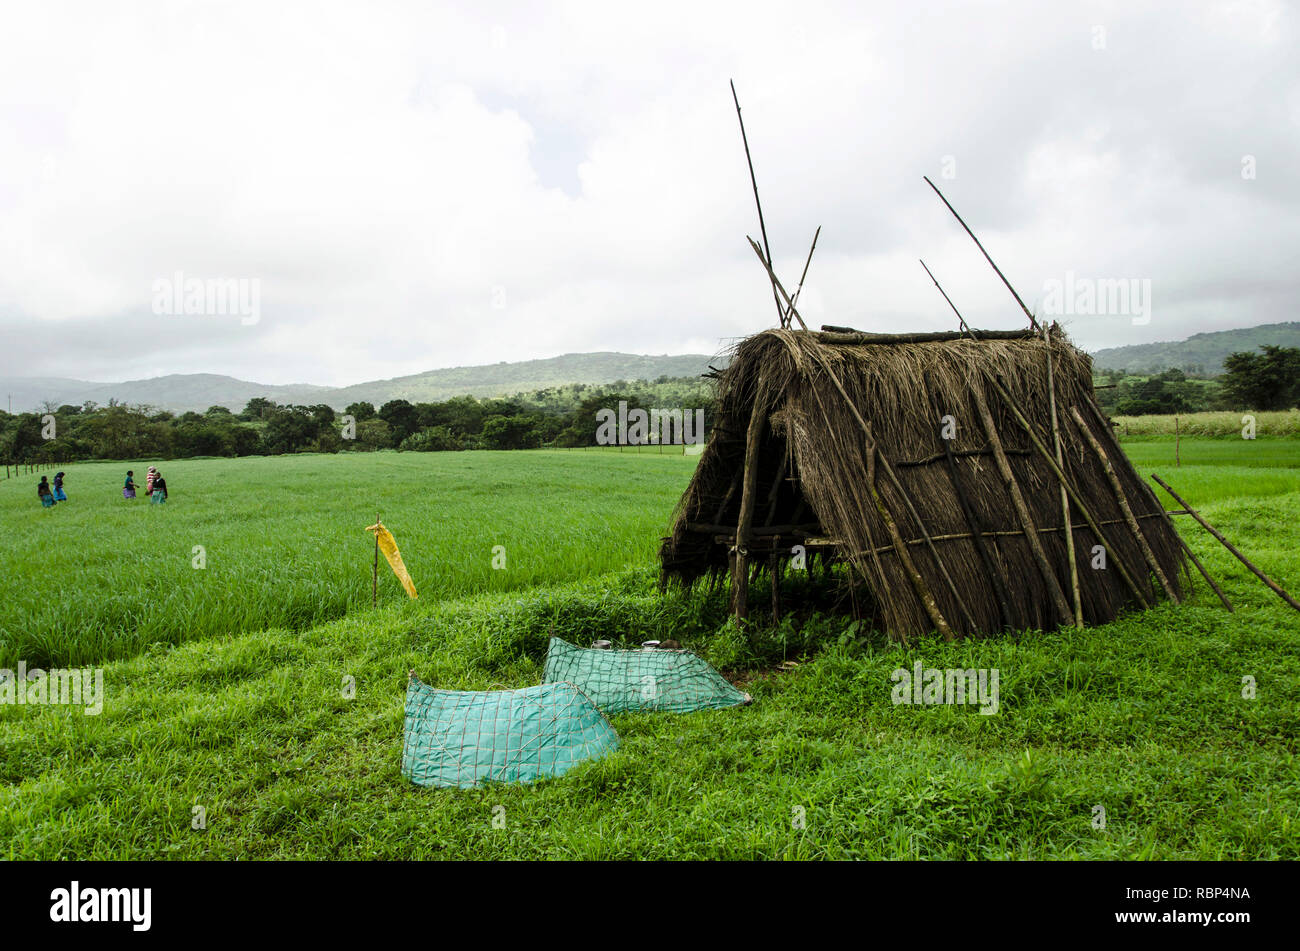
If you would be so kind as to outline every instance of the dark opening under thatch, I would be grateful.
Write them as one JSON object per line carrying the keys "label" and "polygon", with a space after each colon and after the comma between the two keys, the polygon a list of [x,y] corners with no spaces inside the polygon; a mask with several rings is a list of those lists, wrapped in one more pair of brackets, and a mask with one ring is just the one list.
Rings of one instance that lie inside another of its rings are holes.
{"label": "dark opening under thatch", "polygon": [[[716,579],[739,562],[742,586],[751,572],[777,568],[797,544],[848,563],[884,629],[903,636],[935,630],[939,614],[957,635],[1052,627],[1074,621],[1074,573],[1083,622],[1106,623],[1125,608],[1182,596],[1183,551],[1170,519],[1126,459],[1093,397],[1090,359],[1053,327],[1049,340],[1029,332],[981,336],[942,335],[921,341],[863,334],[772,329],[740,341],[720,378],[714,429],[660,552],[664,583]],[[1070,491],[1076,573],[1070,568],[1049,398],[1054,395],[1063,474]],[[749,432],[756,434],[753,480],[747,494],[744,473]],[[742,500],[749,494],[753,528],[742,525]]]}

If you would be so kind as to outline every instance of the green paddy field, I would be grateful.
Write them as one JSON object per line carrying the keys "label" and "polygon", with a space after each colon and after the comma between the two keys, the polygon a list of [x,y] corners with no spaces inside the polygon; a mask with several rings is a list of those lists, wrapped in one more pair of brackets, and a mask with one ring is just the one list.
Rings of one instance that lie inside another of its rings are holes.
{"label": "green paddy field", "polygon": [[[106,699],[97,717],[69,707],[0,705],[0,855],[11,858],[1300,858],[1300,617],[1190,521],[1179,526],[1238,608],[1228,615],[1199,581],[1191,602],[1127,616],[1102,628],[1040,632],[952,645],[931,639],[905,650],[827,613],[740,631],[726,621],[724,594],[658,590],[655,550],[698,457],[655,452],[541,450],[509,453],[387,453],[163,462],[172,497],[164,507],[120,498],[126,468],[142,473],[150,461],[64,465],[70,502],[42,510],[30,476],[0,482],[0,667],[103,667]],[[550,634],[578,642],[674,637],[715,663],[756,698],[752,707],[684,715],[623,714],[612,718],[623,745],[611,756],[535,786],[458,791],[417,788],[401,777],[402,707],[408,670],[440,688],[483,689],[537,684]],[[1144,476],[1154,469],[1284,587],[1300,593],[1300,438],[1264,434],[1253,440],[1182,437],[1175,468],[1173,438],[1154,431],[1124,441]],[[982,717],[974,708],[894,706],[890,672],[920,660],[927,666],[1000,669],[1000,713]],[[378,609],[371,607],[372,524],[377,511],[396,537],[421,597],[411,602],[381,562]]]}

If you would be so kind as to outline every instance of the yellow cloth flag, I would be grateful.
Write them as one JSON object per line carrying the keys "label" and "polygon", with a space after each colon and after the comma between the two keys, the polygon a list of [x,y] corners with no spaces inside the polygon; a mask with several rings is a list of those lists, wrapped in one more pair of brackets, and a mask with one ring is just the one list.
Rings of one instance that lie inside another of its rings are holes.
{"label": "yellow cloth flag", "polygon": [[367,527],[366,531],[375,533],[379,548],[383,552],[393,571],[410,597],[414,599],[418,597],[416,590],[404,564],[394,538],[390,531],[380,523]]}

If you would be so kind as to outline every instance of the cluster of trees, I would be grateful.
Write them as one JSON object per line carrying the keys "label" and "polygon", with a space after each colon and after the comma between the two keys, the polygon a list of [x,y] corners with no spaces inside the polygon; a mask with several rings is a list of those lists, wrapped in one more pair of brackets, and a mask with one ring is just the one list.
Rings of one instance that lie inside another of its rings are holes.
{"label": "cluster of trees", "polygon": [[176,414],[145,406],[47,405],[41,413],[0,414],[0,458],[8,462],[55,463],[91,459],[158,459],[308,452],[368,451],[391,448],[409,451],[595,446],[597,411],[627,401],[629,408],[707,408],[712,393],[700,380],[659,380],[653,383],[621,381],[609,386],[573,384],[504,399],[481,399],[465,396],[436,403],[413,403],[397,398],[377,407],[365,402],[351,404],[340,414],[328,405],[281,405],[264,398],[253,398],[239,414],[219,405],[205,411]]}
{"label": "cluster of trees", "polygon": [[1243,352],[1230,354],[1224,361],[1225,373],[1214,379],[1198,378],[1178,369],[1170,369],[1154,375],[1130,375],[1123,370],[1111,370],[1100,374],[1103,388],[1098,390],[1098,399],[1104,409],[1115,415],[1183,414],[1207,410],[1283,410],[1300,405],[1300,349],[1265,345],[1257,352]]}

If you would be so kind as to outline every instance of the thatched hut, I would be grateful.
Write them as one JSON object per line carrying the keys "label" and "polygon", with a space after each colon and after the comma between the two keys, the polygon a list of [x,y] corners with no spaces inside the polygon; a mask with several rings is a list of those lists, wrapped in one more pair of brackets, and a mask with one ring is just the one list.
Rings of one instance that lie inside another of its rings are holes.
{"label": "thatched hut", "polygon": [[1123,609],[1182,597],[1183,551],[1172,522],[1125,457],[1093,395],[1090,359],[1054,327],[1045,335],[1030,331],[879,335],[837,329],[764,331],[739,342],[720,377],[713,432],[660,551],[663,580],[687,584],[730,575],[734,610],[744,617],[750,576],[770,571],[777,591],[782,566],[793,557],[819,556],[848,564],[856,591],[879,626],[902,638],[935,630],[949,636],[1111,621]]}

